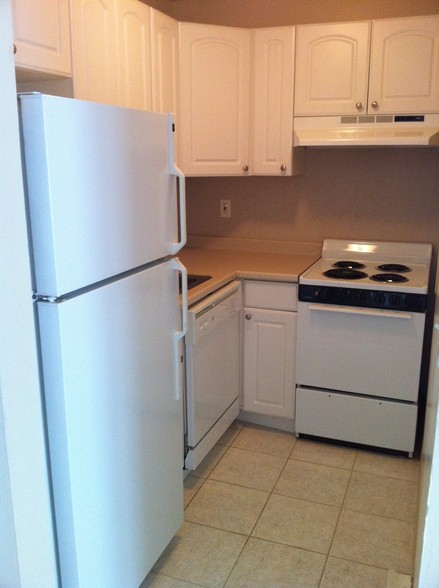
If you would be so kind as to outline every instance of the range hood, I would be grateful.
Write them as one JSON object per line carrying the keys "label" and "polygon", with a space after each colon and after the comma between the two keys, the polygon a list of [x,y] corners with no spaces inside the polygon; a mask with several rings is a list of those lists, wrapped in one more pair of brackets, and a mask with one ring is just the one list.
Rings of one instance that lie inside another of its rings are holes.
{"label": "range hood", "polygon": [[380,115],[308,117],[294,117],[294,147],[352,147],[411,146],[439,146],[439,114],[421,114],[417,115]]}

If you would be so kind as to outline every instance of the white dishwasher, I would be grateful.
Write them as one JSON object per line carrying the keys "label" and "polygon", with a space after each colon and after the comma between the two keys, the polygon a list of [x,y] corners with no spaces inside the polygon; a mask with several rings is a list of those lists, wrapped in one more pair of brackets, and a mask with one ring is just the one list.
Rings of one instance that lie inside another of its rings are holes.
{"label": "white dishwasher", "polygon": [[241,348],[241,317],[242,303],[240,282],[235,280],[188,309],[188,329],[186,339],[186,399],[187,421],[187,445],[185,461],[185,469],[194,470],[238,415],[239,411]]}

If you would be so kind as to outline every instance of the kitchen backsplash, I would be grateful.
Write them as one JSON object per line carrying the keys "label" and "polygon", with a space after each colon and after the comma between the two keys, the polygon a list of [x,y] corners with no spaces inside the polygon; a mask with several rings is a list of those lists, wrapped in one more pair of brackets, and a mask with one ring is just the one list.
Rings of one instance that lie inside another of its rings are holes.
{"label": "kitchen backsplash", "polygon": [[[195,235],[305,242],[320,242],[326,237],[425,242],[433,243],[437,252],[439,248],[439,149],[429,148],[397,148],[363,149],[307,149],[305,171],[302,176],[285,178],[255,177],[187,178],[187,208],[188,232]],[[230,199],[232,203],[232,218],[220,218],[220,199]]]}

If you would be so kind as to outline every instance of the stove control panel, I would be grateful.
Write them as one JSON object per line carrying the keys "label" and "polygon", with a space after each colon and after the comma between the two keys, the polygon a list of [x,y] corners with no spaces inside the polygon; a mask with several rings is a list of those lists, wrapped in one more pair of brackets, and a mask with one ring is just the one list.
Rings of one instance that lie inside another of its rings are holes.
{"label": "stove control panel", "polygon": [[307,285],[299,284],[299,301],[327,304],[352,306],[418,312],[422,313],[426,311],[427,296],[423,294],[403,293],[350,288]]}

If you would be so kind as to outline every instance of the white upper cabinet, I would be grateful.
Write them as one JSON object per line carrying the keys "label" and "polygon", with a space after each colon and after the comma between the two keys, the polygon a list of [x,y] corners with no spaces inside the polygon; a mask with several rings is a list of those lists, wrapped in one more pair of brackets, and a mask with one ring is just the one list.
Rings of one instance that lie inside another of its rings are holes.
{"label": "white upper cabinet", "polygon": [[180,129],[179,106],[179,26],[178,21],[159,11],[151,8],[151,49],[152,81],[152,111],[164,113],[170,112],[174,114],[174,118],[176,131],[174,140],[175,146],[175,158],[178,165],[180,165]]}
{"label": "white upper cabinet", "polygon": [[302,152],[293,154],[292,139],[294,84],[294,27],[281,27],[253,30],[205,25],[180,23],[180,129],[181,165],[186,175],[291,175],[302,171]]}
{"label": "white upper cabinet", "polygon": [[150,111],[152,110],[151,48],[150,17],[150,10],[148,6],[137,0],[116,0],[116,29],[118,62],[119,66],[120,102],[122,106]]}
{"label": "white upper cabinet", "polygon": [[[293,171],[292,158],[294,79],[294,47],[295,27],[277,27],[276,28],[258,29],[253,30],[253,83],[252,96],[253,100],[252,119],[252,173],[266,175],[292,175]],[[297,173],[299,167],[296,160],[293,173]]]}
{"label": "white upper cabinet", "polygon": [[152,66],[152,98],[154,111],[164,113],[171,112],[178,116],[179,78],[178,66],[179,62],[178,51],[178,38],[179,34],[178,21],[154,9],[151,9],[151,44]]}
{"label": "white upper cabinet", "polygon": [[74,92],[75,98],[152,111],[151,33],[150,8],[145,4],[136,0],[71,0]]}
{"label": "white upper cabinet", "polygon": [[48,79],[55,77],[71,77],[71,69],[69,5],[68,0],[14,0],[12,4],[15,53],[15,65],[18,69],[17,80]]}
{"label": "white upper cabinet", "polygon": [[346,23],[307,25],[297,26],[295,104],[295,116],[330,115],[351,114],[366,111],[369,59],[370,24],[366,22]]}
{"label": "white upper cabinet", "polygon": [[114,0],[71,0],[72,41],[74,94],[75,98],[116,105],[120,104],[117,64],[117,55]]}
{"label": "white upper cabinet", "polygon": [[371,114],[385,113],[400,114],[439,112],[439,16],[379,20],[371,22],[306,25],[297,27],[295,108],[295,116]]}
{"label": "white upper cabinet", "polygon": [[380,113],[398,113],[411,114],[439,112],[439,16],[432,16],[372,21],[372,31],[371,62],[369,88],[369,111]]}
{"label": "white upper cabinet", "polygon": [[251,55],[251,30],[189,23],[180,23],[180,132],[181,164],[184,172],[188,175],[246,175],[250,167],[250,77]]}

